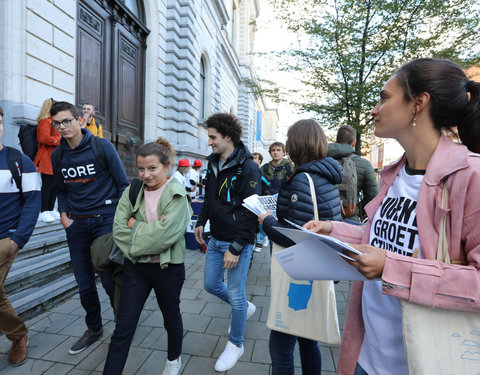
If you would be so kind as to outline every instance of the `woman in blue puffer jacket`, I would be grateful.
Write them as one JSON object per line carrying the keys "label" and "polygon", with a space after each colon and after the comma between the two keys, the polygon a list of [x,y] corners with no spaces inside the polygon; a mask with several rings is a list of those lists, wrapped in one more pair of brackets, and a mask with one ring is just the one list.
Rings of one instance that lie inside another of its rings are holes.
{"label": "woman in blue puffer jacket", "polygon": [[[306,172],[312,178],[315,190],[318,209],[318,217],[322,220],[341,220],[341,211],[339,195],[336,185],[342,181],[343,173],[340,164],[332,158],[327,157],[328,142],[325,134],[317,122],[311,119],[304,119],[297,122],[290,127],[287,134],[286,151],[296,167],[293,174],[283,185],[280,189],[277,202],[277,221],[270,213],[259,215],[259,221],[269,238],[274,242],[285,247],[295,245],[292,241],[277,231],[272,227],[290,227],[283,220],[287,219],[301,226],[314,217],[314,206],[312,200],[309,181]],[[270,335],[269,348],[272,361],[272,375],[294,375],[293,351],[297,340],[299,344],[303,375],[317,375],[321,373],[321,356],[317,341],[312,340],[272,330]]]}

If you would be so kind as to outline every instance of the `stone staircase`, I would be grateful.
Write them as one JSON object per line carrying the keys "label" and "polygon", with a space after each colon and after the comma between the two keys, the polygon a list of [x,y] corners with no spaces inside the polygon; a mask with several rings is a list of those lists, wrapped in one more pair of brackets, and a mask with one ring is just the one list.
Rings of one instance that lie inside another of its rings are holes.
{"label": "stone staircase", "polygon": [[45,223],[38,221],[34,231],[29,241],[16,257],[5,283],[6,294],[18,314],[27,319],[48,309],[65,298],[75,293],[77,288],[73,273],[65,232],[61,224],[57,220],[52,223]]}

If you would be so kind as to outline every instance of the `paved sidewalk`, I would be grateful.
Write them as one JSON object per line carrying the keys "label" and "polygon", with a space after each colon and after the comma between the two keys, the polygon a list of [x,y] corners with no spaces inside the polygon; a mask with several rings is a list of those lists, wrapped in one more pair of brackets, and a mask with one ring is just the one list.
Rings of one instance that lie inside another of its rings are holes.
{"label": "paved sidewalk", "polygon": [[[10,343],[4,336],[0,337],[0,374],[5,375],[41,375],[76,375],[101,374],[108,349],[110,338],[114,328],[113,313],[103,289],[99,283],[104,323],[104,334],[103,338],[78,355],[68,355],[68,349],[85,331],[84,313],[77,296],[67,300],[55,308],[28,321],[29,335],[29,359],[23,366],[13,367],[8,364],[8,355]],[[205,255],[199,252],[187,250],[186,263],[186,279],[182,293],[181,302],[185,335],[183,343],[182,375],[199,375],[218,374],[213,370],[216,360],[225,347],[231,312],[231,308],[203,290],[203,270]],[[257,306],[255,314],[248,320],[245,335],[245,352],[235,367],[226,373],[230,374],[269,374],[271,370],[268,348],[269,331],[265,324],[267,318],[269,301],[269,267],[270,259],[268,248],[264,248],[261,253],[255,253],[254,260],[247,279],[247,298]],[[145,305],[130,351],[124,375],[152,375],[161,374],[165,365],[167,340],[163,325],[162,316],[152,293]],[[336,374],[338,347],[321,345],[323,374]],[[345,317],[346,303],[349,291],[349,282],[342,282],[336,285],[338,310],[341,328]],[[298,346],[295,355],[296,374],[301,374]]]}

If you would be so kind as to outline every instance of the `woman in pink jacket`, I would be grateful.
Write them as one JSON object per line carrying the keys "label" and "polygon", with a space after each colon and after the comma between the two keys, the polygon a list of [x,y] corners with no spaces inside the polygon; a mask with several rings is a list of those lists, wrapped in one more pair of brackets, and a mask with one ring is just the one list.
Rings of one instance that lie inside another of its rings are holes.
{"label": "woman in pink jacket", "polygon": [[[371,281],[353,283],[349,303],[339,359],[338,374],[382,374],[399,375],[408,374],[407,362],[403,345],[400,298],[422,305],[466,311],[480,311],[480,207],[478,203],[480,192],[480,156],[472,152],[480,152],[480,84],[468,79],[458,65],[446,60],[418,59],[403,65],[385,84],[380,94],[380,100],[371,113],[375,121],[375,136],[395,138],[405,150],[403,158],[382,170],[379,194],[364,208],[370,220],[366,226],[354,226],[337,222],[310,222],[305,225],[310,230],[331,235],[354,246],[364,254],[351,256],[357,261],[350,263]],[[440,220],[447,212],[439,207],[444,180],[448,177],[450,214],[447,218],[449,252],[453,265],[446,265],[436,260]],[[451,130],[456,126],[463,146],[442,135],[442,130]]]}

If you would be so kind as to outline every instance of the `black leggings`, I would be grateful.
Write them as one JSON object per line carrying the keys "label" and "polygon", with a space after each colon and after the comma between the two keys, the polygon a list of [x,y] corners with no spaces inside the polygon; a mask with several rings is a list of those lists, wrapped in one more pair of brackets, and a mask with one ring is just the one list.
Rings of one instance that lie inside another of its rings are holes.
{"label": "black leggings", "polygon": [[53,186],[53,175],[43,174],[42,172],[41,177],[42,181],[41,194],[41,212],[47,211],[51,211],[53,210],[56,198],[56,192]]}

